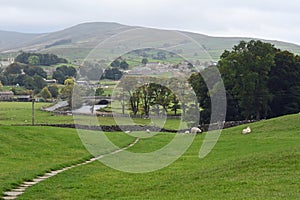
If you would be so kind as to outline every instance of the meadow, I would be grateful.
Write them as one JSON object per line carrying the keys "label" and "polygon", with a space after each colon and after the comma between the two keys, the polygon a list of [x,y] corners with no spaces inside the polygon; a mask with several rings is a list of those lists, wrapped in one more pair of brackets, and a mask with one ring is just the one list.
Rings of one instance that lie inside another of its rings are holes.
{"label": "meadow", "polygon": [[[30,125],[32,122],[32,106],[31,102],[0,102],[0,125]],[[40,110],[41,107],[49,106],[49,103],[35,103],[35,113],[34,111],[35,119],[35,124],[74,124],[74,120],[73,116],[67,115],[58,115]],[[91,125],[116,125],[117,123],[113,117],[105,117],[99,116],[96,121],[93,116],[76,115],[76,123]],[[167,119],[163,125],[161,119],[153,120],[158,124],[162,124],[162,126],[167,129],[177,129],[180,119]],[[151,119],[135,118],[134,117],[133,122],[138,125],[151,125]],[[127,125],[132,123],[131,118],[121,118],[118,122],[119,125]]]}
{"label": "meadow", "polygon": [[[300,199],[300,114],[294,114],[251,124],[252,133],[248,135],[242,135],[240,131],[248,125],[245,125],[223,130],[220,139],[210,154],[203,159],[199,159],[198,155],[200,147],[206,134],[197,135],[193,143],[183,156],[167,167],[153,172],[139,174],[122,172],[112,169],[97,161],[89,164],[71,169],[44,181],[28,189],[19,199],[172,199]],[[30,179],[37,175],[53,168],[57,168],[86,159],[91,156],[84,148],[75,130],[46,127],[30,127],[0,126],[1,142],[1,172],[1,191],[8,189],[24,180]],[[172,140],[175,135],[168,133],[161,133],[149,138],[143,138],[134,146],[128,150],[132,152],[151,152],[161,148]],[[125,146],[132,142],[135,138],[122,133],[107,133],[110,139],[119,146]]]}
{"label": "meadow", "polygon": [[[31,180],[35,177],[43,174],[52,170],[60,169],[67,166],[85,161],[92,157],[88,151],[84,147],[75,129],[69,129],[49,127],[30,127],[0,126],[0,139],[1,137],[0,148],[1,162],[0,169],[1,173],[0,184],[0,189],[1,193],[19,184],[24,181]],[[126,146],[134,140],[130,137],[119,133],[109,135],[110,140],[120,147]],[[109,147],[103,147],[107,153],[115,150]]]}

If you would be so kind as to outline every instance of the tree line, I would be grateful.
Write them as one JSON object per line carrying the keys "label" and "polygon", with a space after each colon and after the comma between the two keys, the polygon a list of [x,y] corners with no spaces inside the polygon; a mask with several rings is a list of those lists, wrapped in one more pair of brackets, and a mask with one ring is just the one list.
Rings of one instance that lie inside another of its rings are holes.
{"label": "tree line", "polygon": [[[300,111],[300,57],[288,51],[283,51],[274,47],[272,44],[259,41],[252,40],[248,42],[242,41],[237,45],[235,45],[231,51],[225,50],[221,56],[217,66],[220,72],[226,90],[227,104],[227,109],[226,120],[260,119],[275,117],[287,114],[296,113]],[[206,86],[203,78],[200,73],[195,73],[190,77],[189,81],[196,93],[202,110],[200,115],[203,122],[209,122],[211,111],[211,104],[210,99],[211,95]],[[212,68],[208,67],[201,73],[208,76]]]}
{"label": "tree line", "polygon": [[26,52],[22,52],[15,58],[15,62],[16,62],[33,65],[43,65],[47,66],[54,65],[60,63],[68,63],[68,61],[66,59],[58,57],[57,55],[53,54],[48,54],[34,53]]}

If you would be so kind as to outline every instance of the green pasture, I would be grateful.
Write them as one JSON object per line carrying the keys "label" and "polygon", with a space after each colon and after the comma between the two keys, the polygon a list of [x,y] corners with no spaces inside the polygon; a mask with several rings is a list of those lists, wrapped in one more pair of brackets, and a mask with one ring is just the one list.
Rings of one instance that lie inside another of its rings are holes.
{"label": "green pasture", "polygon": [[[83,145],[77,133],[76,129],[69,129],[49,127],[30,127],[8,126],[0,126],[0,157],[0,169],[1,173],[0,178],[0,193],[12,188],[26,180],[30,180],[51,170],[60,169],[67,166],[84,161],[92,157]],[[120,147],[123,147],[134,141],[134,138],[120,133],[109,134],[110,140]],[[106,153],[115,150],[110,147],[103,147]]]}
{"label": "green pasture", "polygon": [[[97,118],[93,116],[76,115],[75,117],[68,115],[58,115],[40,110],[41,107],[45,107],[51,105],[48,103],[35,103],[34,110],[34,118],[35,124],[74,124],[74,120],[76,118],[75,123],[89,125],[117,125],[115,124],[124,125],[136,124],[139,125],[158,125],[167,129],[178,129],[180,123],[180,119],[167,119],[165,122],[160,119],[154,119],[152,123],[150,119],[136,118],[121,118],[117,121],[112,117],[103,117],[101,116]],[[0,125],[30,125],[32,122],[32,102],[0,102]],[[184,124],[182,127],[183,128],[187,127]]]}
{"label": "green pasture", "polygon": [[[74,168],[42,182],[30,188],[22,195],[19,199],[300,199],[300,115],[296,114],[250,124],[253,133],[243,136],[240,131],[248,125],[244,125],[224,130],[216,145],[207,157],[199,159],[198,154],[200,148],[207,133],[196,136],[193,143],[183,156],[167,167],[153,172],[137,174],[118,171],[110,168],[97,161],[86,165]],[[34,127],[27,129],[19,127],[9,127],[1,126],[1,138],[9,138],[1,141],[1,154],[4,158],[1,165],[5,173],[1,173],[2,189],[7,189],[25,179],[29,179],[49,169],[55,168],[90,156],[84,149],[76,133],[71,129],[46,128],[42,129]],[[166,133],[161,133],[149,138],[143,138],[128,151],[143,153],[158,150],[170,142],[175,135]],[[121,146],[132,142],[134,138],[120,132],[113,142]],[[117,133],[106,133],[111,138]],[[26,166],[26,159],[33,164]],[[26,169],[32,169],[31,173],[26,173]],[[20,169],[19,173],[14,172],[15,168]]]}

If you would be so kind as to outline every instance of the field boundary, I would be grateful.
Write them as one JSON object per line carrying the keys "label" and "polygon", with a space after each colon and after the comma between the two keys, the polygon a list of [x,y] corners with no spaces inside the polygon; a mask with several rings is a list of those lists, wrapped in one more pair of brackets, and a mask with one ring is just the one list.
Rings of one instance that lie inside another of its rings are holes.
{"label": "field boundary", "polygon": [[[32,126],[47,126],[50,127],[69,128],[74,128],[78,129],[91,130],[107,132],[117,132],[125,130],[128,131],[146,131],[147,129],[153,132],[165,132],[174,133],[178,132],[177,130],[173,130],[167,129],[162,128],[153,126],[141,125],[102,125],[98,126],[94,125],[90,125],[72,124],[35,124],[35,125]],[[17,124],[14,126],[31,126],[33,125],[29,124]]]}
{"label": "field boundary", "polygon": [[[185,133],[183,132],[188,131],[191,129],[174,130],[162,128],[161,127],[142,125],[98,125],[100,126],[93,125],[71,124],[36,124],[33,126],[47,126],[51,127],[68,128],[72,128],[88,130],[92,130],[108,132],[117,132],[126,130],[127,131],[146,131],[147,129],[153,132],[159,132],[180,133]],[[219,130],[220,128],[224,129],[233,127],[241,125],[253,123],[258,121],[260,120],[244,120],[242,121],[229,121],[216,123],[199,125],[201,126],[198,127],[204,132],[206,132],[210,130]],[[28,124],[16,124],[13,126],[32,126],[34,125]]]}

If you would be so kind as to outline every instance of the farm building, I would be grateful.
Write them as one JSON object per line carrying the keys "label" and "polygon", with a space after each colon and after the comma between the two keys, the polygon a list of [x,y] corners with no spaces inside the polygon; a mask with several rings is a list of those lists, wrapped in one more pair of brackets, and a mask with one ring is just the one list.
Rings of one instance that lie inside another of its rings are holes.
{"label": "farm building", "polygon": [[0,92],[0,101],[13,101],[14,95],[15,94],[11,91],[2,91],[4,92]]}
{"label": "farm building", "polygon": [[27,102],[31,101],[31,99],[30,95],[17,95],[16,98],[17,96],[17,101],[22,102]]}

